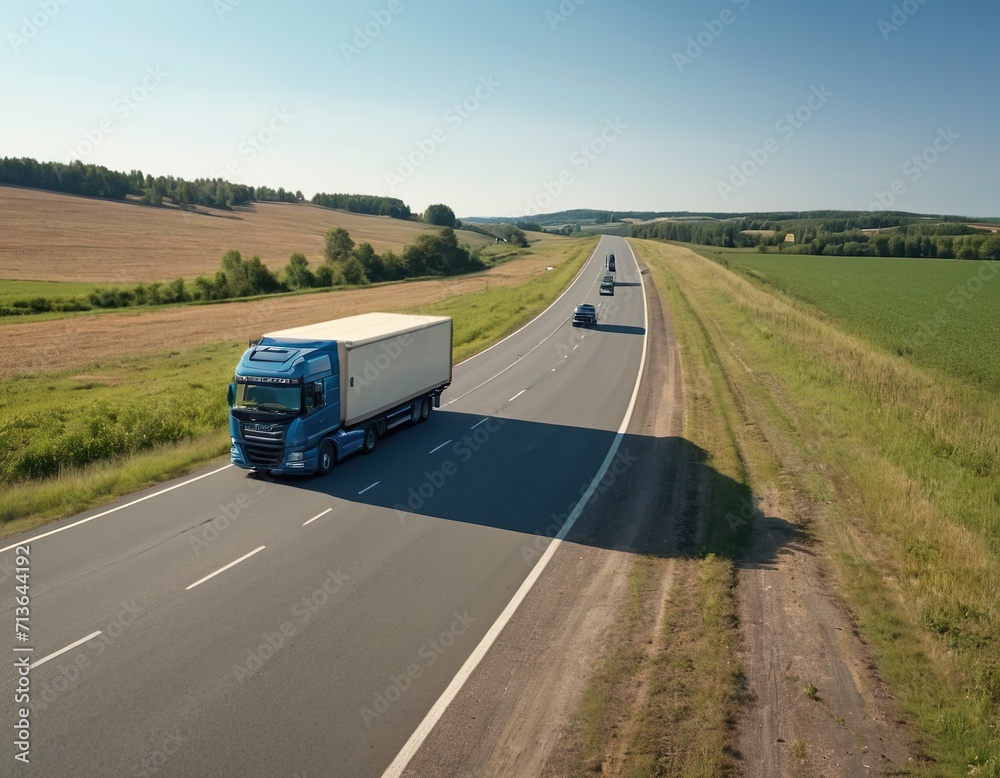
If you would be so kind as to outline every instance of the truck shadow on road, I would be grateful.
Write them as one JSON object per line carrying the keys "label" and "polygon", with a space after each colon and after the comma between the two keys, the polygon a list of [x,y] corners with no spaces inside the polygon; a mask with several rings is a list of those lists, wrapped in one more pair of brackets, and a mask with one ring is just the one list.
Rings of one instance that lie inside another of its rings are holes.
{"label": "truck shadow on road", "polygon": [[596,327],[596,332],[614,334],[645,335],[645,328],[635,326],[611,324],[607,324],[599,321]]}
{"label": "truck shadow on road", "polygon": [[[613,431],[451,411],[438,411],[428,423],[384,437],[371,456],[358,456],[340,463],[330,475],[290,482],[301,488],[350,503],[381,507],[387,532],[433,529],[439,521],[458,522],[500,532],[522,534],[533,543],[559,535],[569,520],[575,522],[565,538],[567,542],[638,554],[662,556],[695,555],[709,551],[734,558],[743,565],[766,566],[775,562],[783,547],[806,542],[800,530],[780,517],[764,517],[748,489],[707,466],[705,451],[683,438],[624,434],[611,455],[616,435]],[[763,519],[768,523],[770,543],[750,542],[752,531]]]}

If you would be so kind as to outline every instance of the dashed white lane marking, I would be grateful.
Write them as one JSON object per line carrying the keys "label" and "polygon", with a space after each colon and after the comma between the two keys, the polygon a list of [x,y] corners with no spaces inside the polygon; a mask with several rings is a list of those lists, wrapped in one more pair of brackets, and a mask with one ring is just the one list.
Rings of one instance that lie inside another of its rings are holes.
{"label": "dashed white lane marking", "polygon": [[208,575],[186,587],[186,590],[190,590],[218,575],[263,550],[264,550],[265,546],[261,546],[254,550]]}
{"label": "dashed white lane marking", "polygon": [[329,508],[324,511],[308,520],[304,522],[302,526],[306,526],[332,511],[332,508]]}
{"label": "dashed white lane marking", "polygon": [[87,636],[49,655],[30,664],[30,669],[33,670],[49,661],[102,634],[101,630],[94,632]]}

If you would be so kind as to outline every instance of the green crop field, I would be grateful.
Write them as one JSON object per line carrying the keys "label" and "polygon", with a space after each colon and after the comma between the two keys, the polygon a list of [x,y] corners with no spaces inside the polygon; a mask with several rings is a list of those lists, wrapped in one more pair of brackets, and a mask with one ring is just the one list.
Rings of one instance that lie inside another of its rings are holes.
{"label": "green crop field", "polygon": [[85,298],[100,285],[89,282],[28,281],[12,280],[0,280],[0,306],[9,305],[18,300],[29,300],[33,298],[63,299],[70,298]]}
{"label": "green crop field", "polygon": [[[973,775],[1000,778],[1000,653],[1000,608],[996,594],[1000,583],[1000,406],[997,402],[997,310],[1000,276],[988,262],[765,255],[644,240],[632,242],[650,266],[652,278],[668,302],[684,358],[690,410],[687,436],[714,461],[732,461],[722,472],[751,489],[773,515],[788,519],[815,540],[808,551],[820,557],[859,634],[871,649],[871,660],[923,757],[880,768],[890,775]],[[786,742],[812,745],[813,733],[789,731]],[[789,679],[778,671],[768,681],[780,685]],[[798,598],[797,585],[786,596]]]}
{"label": "green crop field", "polygon": [[783,291],[820,309],[847,329],[865,337],[888,350],[1000,393],[1000,276],[1000,262],[986,261],[872,258],[761,254],[753,250],[730,250],[691,246],[695,251]]}
{"label": "green crop field", "polygon": [[84,282],[32,281],[0,280],[0,304],[9,303],[21,299],[29,299],[33,297],[49,297],[53,298],[76,297],[85,297],[99,285],[94,283]]}

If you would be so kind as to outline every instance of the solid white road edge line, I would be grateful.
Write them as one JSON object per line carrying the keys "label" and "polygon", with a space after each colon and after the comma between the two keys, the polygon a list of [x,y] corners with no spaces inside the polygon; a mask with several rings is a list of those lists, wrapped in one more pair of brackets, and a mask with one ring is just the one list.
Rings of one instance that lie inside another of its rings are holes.
{"label": "solid white road edge line", "polygon": [[564,319],[557,327],[544,338],[523,354],[519,355],[515,361],[478,385],[446,403],[441,407],[446,407],[460,400],[481,388],[517,365],[534,351],[540,347],[555,334],[561,330],[566,321]]}
{"label": "solid white road edge line", "polygon": [[[543,572],[593,494],[612,463],[629,424],[636,404],[648,347],[648,310],[645,305],[645,289],[641,271],[639,275],[643,295],[644,309],[644,332],[643,351],[630,403],[619,429],[601,466],[563,526],[500,615],[494,623],[383,774],[382,778],[398,778],[403,772],[452,701],[479,664]],[[633,250],[632,254],[638,272],[638,264]]]}
{"label": "solid white road edge line", "polygon": [[265,549],[267,546],[261,546],[256,549],[248,553],[236,560],[215,571],[192,584],[187,586],[185,590],[190,590],[229,569],[252,556]]}
{"label": "solid white road edge line", "polygon": [[332,511],[332,508],[328,508],[319,514],[308,520],[304,522],[302,526],[306,526]]}
{"label": "solid white road edge line", "polygon": [[480,356],[503,343],[516,335],[546,313],[562,299],[570,290],[581,276],[590,263],[597,256],[603,238],[601,238],[593,251],[576,275],[567,286],[563,293],[558,297],[544,310],[527,323],[517,330],[491,346],[459,363],[454,367],[456,367]]}
{"label": "solid white road edge line", "polygon": [[[489,383],[518,364],[523,359],[541,346],[561,329],[567,320],[562,320],[557,327],[544,338],[521,355],[512,363],[478,385],[446,403],[441,406],[446,407],[460,400]],[[595,256],[597,252],[597,248],[578,274],[563,293],[544,311],[511,335],[480,353],[482,354],[499,345],[536,321],[570,291],[580,276]],[[478,353],[464,362],[468,361],[479,355]]]}
{"label": "solid white road edge line", "polygon": [[98,630],[87,636],[43,658],[31,663],[29,669],[33,670],[49,661],[102,634],[102,631]]}
{"label": "solid white road edge line", "polygon": [[0,554],[20,545],[28,544],[50,536],[121,510],[187,485],[216,474],[234,466],[230,464],[215,470],[198,476],[119,506],[115,507],[65,526],[26,539],[0,549]]}

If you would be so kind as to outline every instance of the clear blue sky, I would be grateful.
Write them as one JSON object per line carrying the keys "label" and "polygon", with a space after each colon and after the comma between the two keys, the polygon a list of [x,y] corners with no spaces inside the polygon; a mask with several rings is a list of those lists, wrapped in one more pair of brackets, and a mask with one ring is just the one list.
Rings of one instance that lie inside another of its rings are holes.
{"label": "clear blue sky", "polygon": [[241,0],[8,0],[0,12],[0,103],[3,107],[0,155],[63,161],[75,158],[120,169],[193,178],[220,175],[241,183],[317,191],[395,195],[419,212],[434,201],[450,204],[459,216],[512,216],[573,208],[716,211],[892,208],[911,211],[1000,217],[1000,47],[996,42],[1000,8],[994,0],[823,1],[815,0],[698,0],[690,2],[376,0],[348,3]]}

